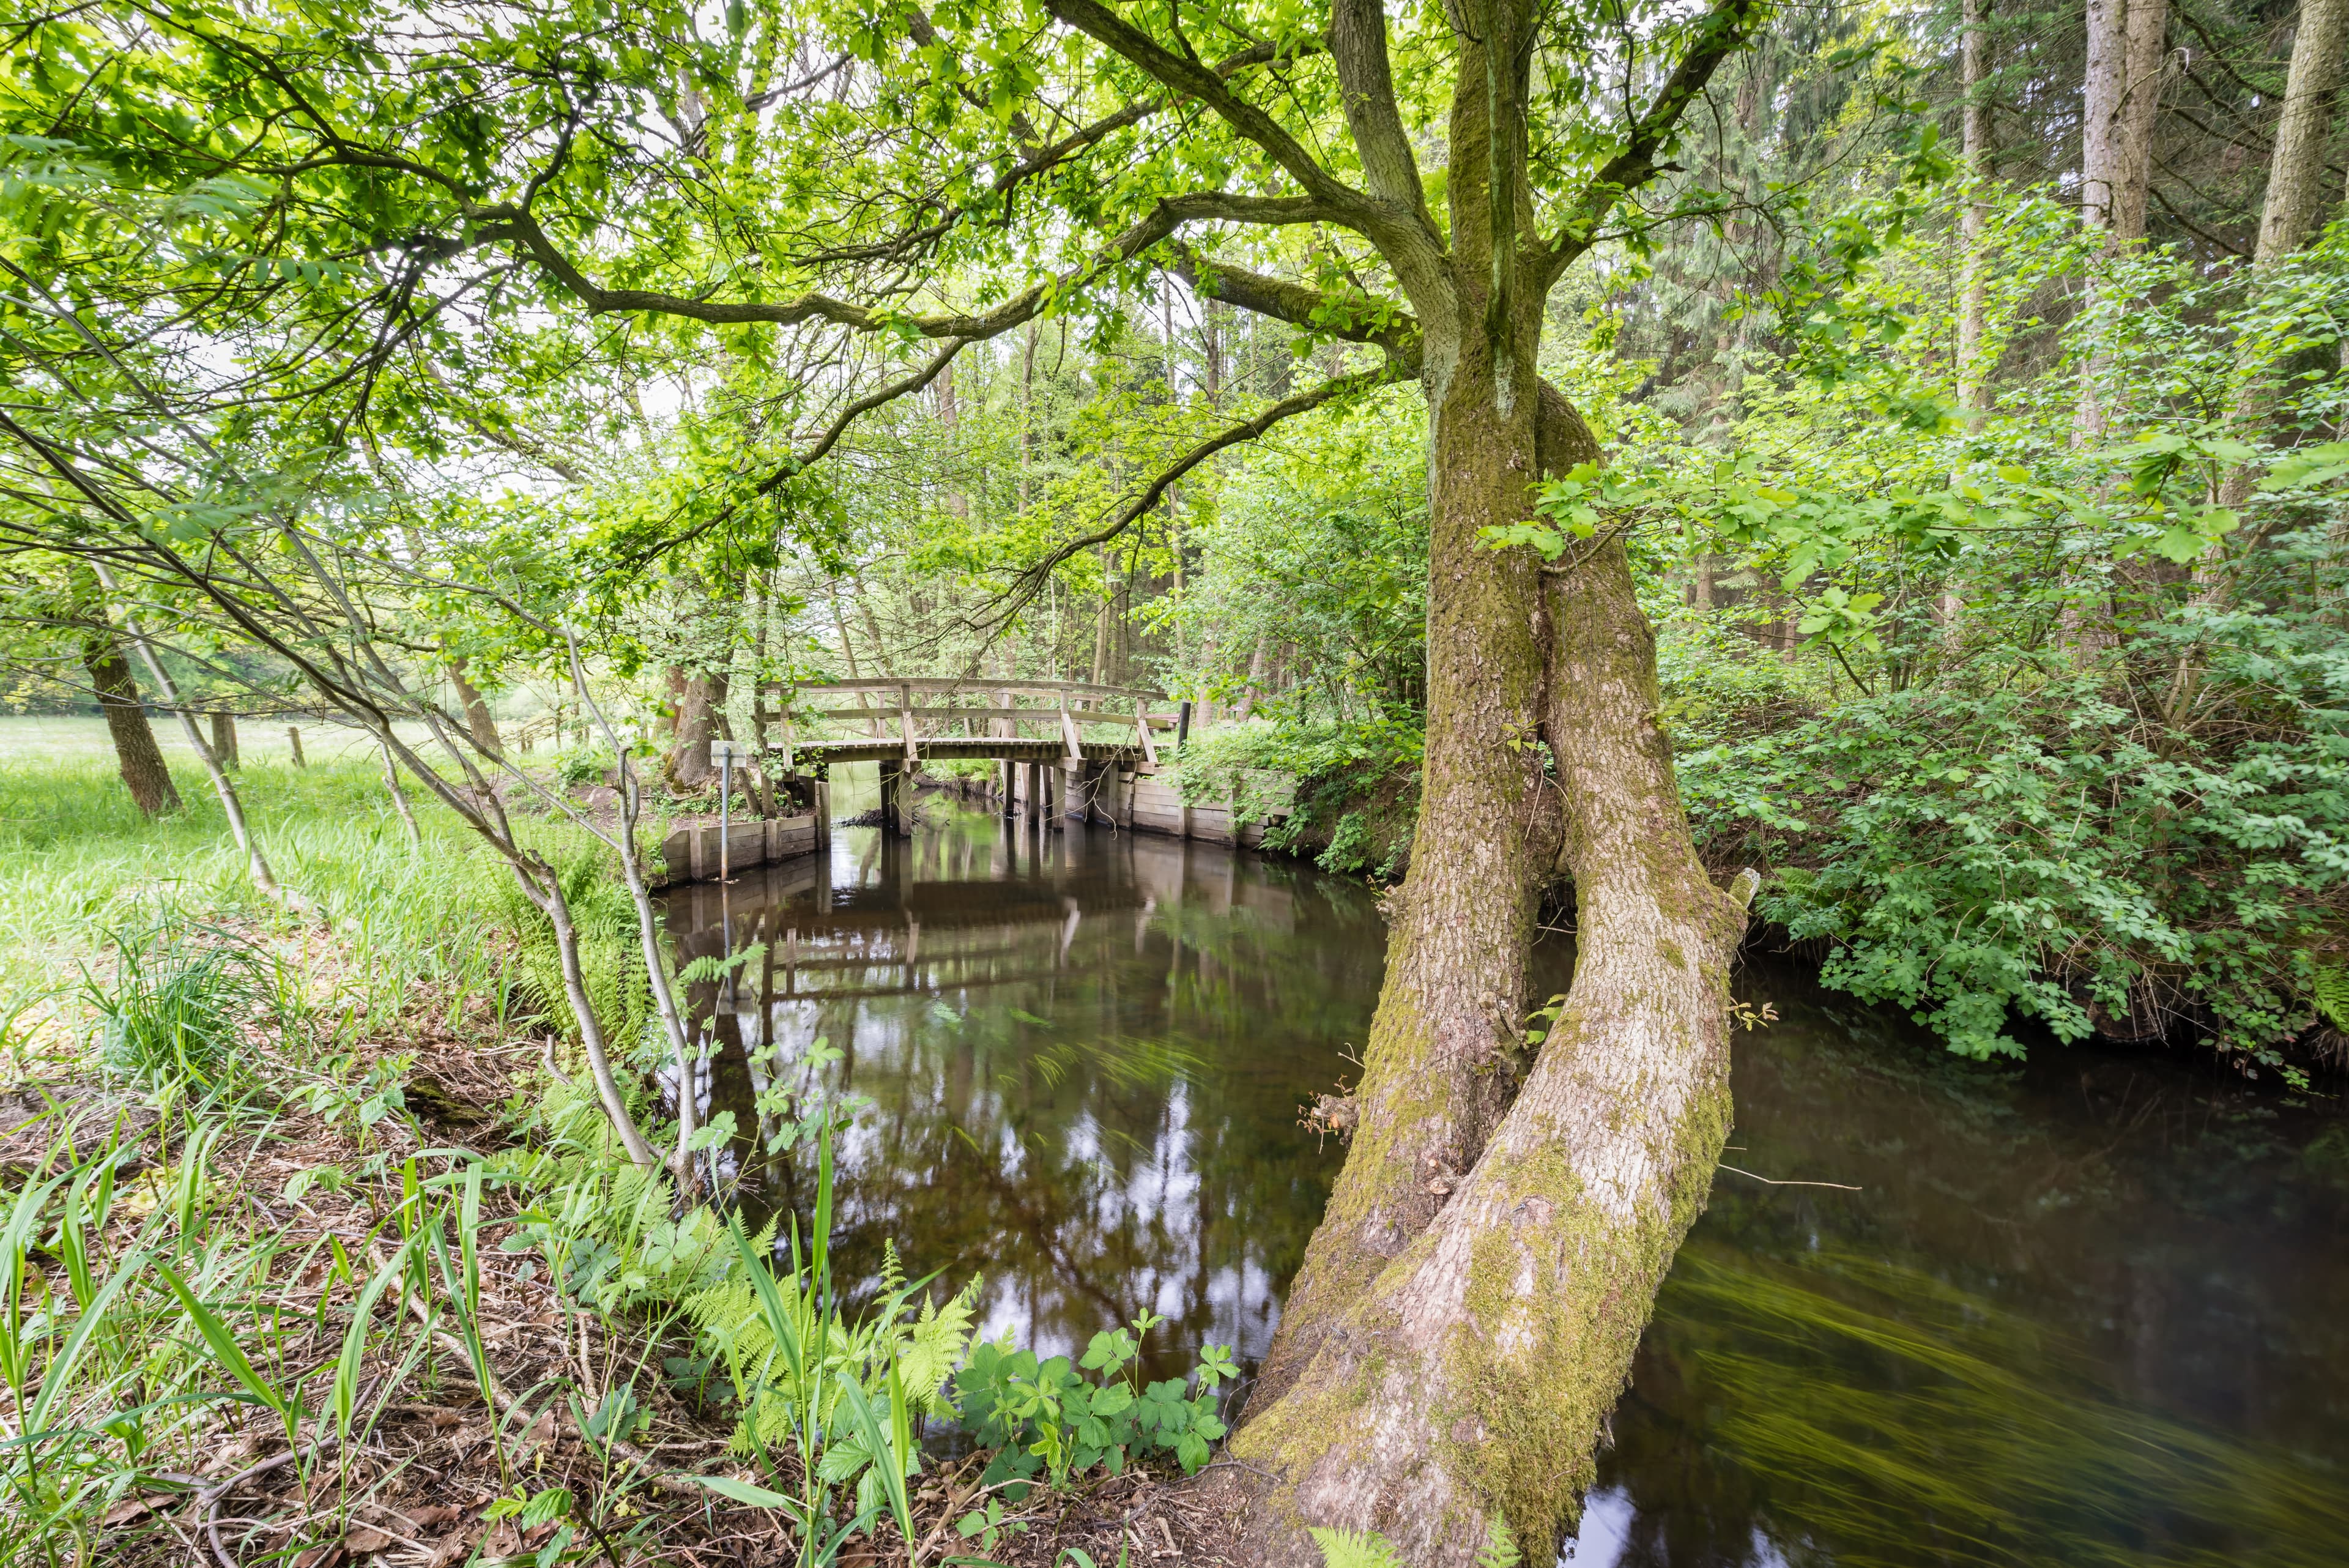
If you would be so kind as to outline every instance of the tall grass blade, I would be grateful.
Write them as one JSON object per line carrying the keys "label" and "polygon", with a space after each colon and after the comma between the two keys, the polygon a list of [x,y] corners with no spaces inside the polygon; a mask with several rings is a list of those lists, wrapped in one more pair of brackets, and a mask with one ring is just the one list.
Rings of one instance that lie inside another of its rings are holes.
{"label": "tall grass blade", "polygon": [[365,1286],[355,1307],[354,1318],[345,1336],[337,1360],[332,1393],[338,1436],[347,1443],[354,1417],[357,1384],[375,1304],[407,1266],[405,1257],[395,1257],[382,1265]]}
{"label": "tall grass blade", "polygon": [[108,1310],[146,1262],[145,1253],[134,1253],[112,1272],[89,1306],[80,1314],[70,1334],[45,1369],[40,1392],[25,1419],[26,1430],[19,1438],[29,1444],[47,1435],[49,1409],[63,1397],[89,1339],[107,1320]]}
{"label": "tall grass blade", "polygon": [[287,1396],[255,1369],[225,1321],[197,1296],[181,1277],[167,1264],[159,1263],[156,1268],[197,1327],[216,1361],[259,1402],[290,1422],[298,1415]]}

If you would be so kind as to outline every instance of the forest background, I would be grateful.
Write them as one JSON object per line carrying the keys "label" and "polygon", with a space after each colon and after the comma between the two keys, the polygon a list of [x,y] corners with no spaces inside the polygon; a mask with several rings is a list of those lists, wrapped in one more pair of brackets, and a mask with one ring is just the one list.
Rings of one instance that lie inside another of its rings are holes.
{"label": "forest background", "polygon": [[[2020,1052],[2022,1019],[2061,1038],[2197,1039],[2255,1066],[2327,1032],[2349,995],[2335,935],[2341,874],[2333,482],[2339,477],[2342,146],[2336,7],[2166,6],[2154,63],[2096,48],[2130,15],[1982,6],[1785,14],[1717,75],[1648,224],[1599,247],[1550,295],[1542,367],[1595,424],[1612,476],[1548,507],[1630,541],[1661,642],[1666,718],[1706,860],[1767,867],[1759,911],[1823,961],[1828,983],[1912,1007],[1968,1054]],[[671,744],[675,785],[706,788],[709,738],[771,739],[760,682],[869,674],[1060,678],[1154,687],[1198,704],[1191,788],[1245,794],[1245,770],[1272,768],[1306,781],[1283,837],[1337,868],[1394,877],[1407,862],[1423,697],[1426,474],[1415,389],[1329,391],[1374,359],[1341,325],[1297,327],[1235,307],[1195,286],[1196,252],[1154,253],[931,370],[898,346],[920,389],[841,419],[893,355],[820,332],[546,311],[495,279],[364,341],[367,292],[325,254],[204,306],[322,329],[203,388],[208,406],[271,386],[312,428],[272,439],[340,504],[385,509],[418,560],[506,572],[593,607],[590,657],[624,681]],[[109,258],[166,302],[150,225],[294,222],[224,175],[199,196],[85,199],[118,176],[20,127],[7,152],[25,244],[128,223]],[[454,712],[546,712],[565,676],[543,636],[459,598],[429,612],[450,660],[424,675]],[[95,711],[59,558],[18,554],[7,702],[19,711]],[[182,673],[203,696],[292,691],[284,664],[214,635]],[[854,99],[854,61],[800,61],[812,115]],[[1282,231],[1343,302],[1353,265],[1339,249]],[[699,134],[688,89],[664,130],[685,147]],[[346,450],[290,456],[320,431]],[[785,47],[781,26],[737,47]]]}
{"label": "forest background", "polygon": [[[711,739],[770,740],[769,684],[879,673],[1148,685],[1196,704],[1184,787],[1225,797],[1268,771],[1299,782],[1279,839],[1337,869],[1392,877],[1409,856],[1428,711],[1426,400],[1393,372],[1392,325],[1360,247],[1312,223],[1061,256],[1052,227],[1012,260],[992,237],[899,251],[842,229],[784,237],[858,275],[879,305],[824,305],[796,319],[636,303],[628,284],[686,265],[724,286],[769,264],[765,235],[730,251],[697,236],[709,169],[757,185],[746,122],[813,148],[870,122],[884,38],[930,52],[940,99],[1002,119],[1040,65],[948,58],[926,19],[656,12],[597,54],[604,9],[502,10],[445,31],[369,9],[134,11],[107,27],[47,17],[19,33],[7,100],[5,650],[19,709],[105,712],[140,809],[166,815],[180,797],[136,704],[357,729],[519,870],[526,898],[559,932],[577,891],[484,781],[534,740],[557,786],[613,778],[644,753],[671,801],[707,797]],[[1845,991],[1908,1006],[1966,1054],[2017,1054],[2036,1038],[2191,1043],[2298,1079],[2349,1027],[2342,502],[2349,241],[2339,99],[2349,6],[2184,4],[2006,10],[1965,6],[1775,12],[1713,72],[1657,178],[1542,302],[1541,372],[1584,410],[1607,457],[1555,477],[1484,545],[1566,566],[1621,545],[1659,642],[1663,721],[1706,865],[1764,870],[1755,909]],[[363,108],[443,70],[497,88],[402,129],[456,180],[445,233],[408,216],[398,182],[329,132],[315,167],[359,171],[326,195],[258,172],[243,147],[190,160],[191,82],[251,92],[256,147],[314,111],[287,83],[327,82]],[[528,215],[473,196],[544,149],[498,138],[517,124],[561,127],[546,171],[610,287],[565,272]],[[1027,268],[1021,319],[942,335],[913,312],[957,307]],[[1242,260],[1319,281],[1288,319],[1230,303]],[[220,790],[255,885],[291,909],[311,896],[280,881]],[[815,156],[764,194],[813,212],[833,195]],[[1135,147],[1154,180],[1212,158],[1177,135]],[[587,112],[606,70],[626,78],[632,141]],[[988,192],[919,192],[954,231]]]}

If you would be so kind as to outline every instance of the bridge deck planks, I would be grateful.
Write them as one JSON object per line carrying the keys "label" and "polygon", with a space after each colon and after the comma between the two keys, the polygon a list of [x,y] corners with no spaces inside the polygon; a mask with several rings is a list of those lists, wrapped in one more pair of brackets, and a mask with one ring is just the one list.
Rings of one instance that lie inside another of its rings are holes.
{"label": "bridge deck planks", "polygon": [[[916,737],[913,743],[916,758],[926,761],[1006,760],[1036,763],[1056,763],[1067,760],[1068,750],[1064,738],[982,737]],[[797,742],[790,750],[796,765],[903,761],[906,742],[901,736]],[[1143,759],[1141,745],[1086,741],[1081,745],[1081,756],[1086,763],[1135,763]],[[771,748],[780,756],[782,748]]]}

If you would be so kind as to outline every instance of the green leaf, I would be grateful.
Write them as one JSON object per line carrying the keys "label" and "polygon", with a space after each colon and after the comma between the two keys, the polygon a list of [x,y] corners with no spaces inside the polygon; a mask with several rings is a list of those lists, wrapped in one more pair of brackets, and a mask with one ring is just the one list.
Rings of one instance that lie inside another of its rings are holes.
{"label": "green leaf", "polygon": [[256,1372],[223,1320],[192,1293],[181,1277],[167,1264],[158,1263],[158,1270],[198,1328],[215,1360],[259,1401],[284,1417],[292,1409],[287,1397]]}
{"label": "green leaf", "polygon": [[780,1509],[790,1505],[794,1501],[785,1495],[754,1484],[729,1477],[716,1477],[688,1474],[681,1479],[733,1500],[759,1508]]}

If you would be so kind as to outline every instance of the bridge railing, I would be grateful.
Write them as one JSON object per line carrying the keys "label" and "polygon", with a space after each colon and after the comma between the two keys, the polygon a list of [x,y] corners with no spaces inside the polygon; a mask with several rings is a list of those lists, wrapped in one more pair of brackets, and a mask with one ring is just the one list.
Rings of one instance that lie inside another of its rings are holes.
{"label": "bridge railing", "polygon": [[[920,742],[957,736],[975,739],[1058,740],[1071,761],[1080,759],[1087,728],[1121,730],[1151,766],[1158,762],[1155,732],[1177,730],[1180,720],[1165,694],[1145,689],[1068,681],[962,680],[937,678],[877,678],[768,687],[767,692],[785,699],[779,726],[783,768],[791,772],[795,747],[821,743],[816,737],[794,731],[793,708],[813,721],[863,725],[866,739],[901,742],[905,763],[916,763]],[[834,696],[857,698],[855,707],[811,707],[812,703]]]}

